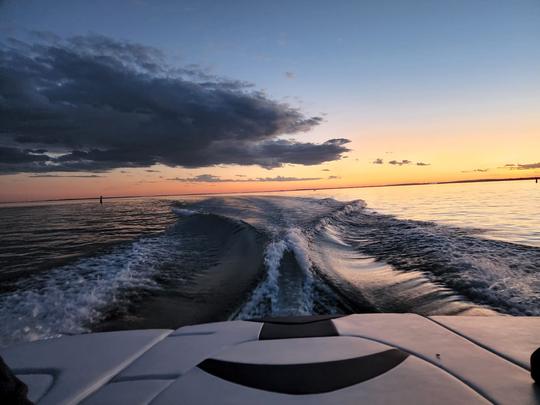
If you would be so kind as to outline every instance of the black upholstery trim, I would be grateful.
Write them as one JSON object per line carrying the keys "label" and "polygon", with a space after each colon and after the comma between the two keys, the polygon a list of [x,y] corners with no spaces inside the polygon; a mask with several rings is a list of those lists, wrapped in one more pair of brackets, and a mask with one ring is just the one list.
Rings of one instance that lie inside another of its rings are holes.
{"label": "black upholstery trim", "polygon": [[208,359],[197,365],[200,369],[212,375],[233,383],[262,390],[287,394],[300,395],[324,393],[347,387],[376,377],[394,368],[407,358],[408,354],[396,349],[392,349],[365,356],[342,360],[319,363],[291,364],[253,364],[239,363],[213,359]]}
{"label": "black upholstery trim", "polygon": [[267,317],[250,319],[249,321],[258,322],[277,324],[301,324],[310,323],[339,318],[345,315],[310,315],[308,316],[296,316],[274,317]]}
{"label": "black upholstery trim", "polygon": [[333,323],[330,319],[325,320],[321,320],[295,324],[291,323],[264,323],[259,335],[259,340],[285,339],[290,338],[328,337],[331,336],[339,336],[339,334]]}

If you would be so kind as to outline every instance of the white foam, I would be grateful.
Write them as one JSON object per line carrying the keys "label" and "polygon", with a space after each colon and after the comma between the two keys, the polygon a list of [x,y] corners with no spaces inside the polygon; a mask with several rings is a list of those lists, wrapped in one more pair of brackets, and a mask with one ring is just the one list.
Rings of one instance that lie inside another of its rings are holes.
{"label": "white foam", "polygon": [[309,256],[309,243],[304,233],[298,228],[292,228],[287,231],[286,238],[287,248],[293,252],[297,262],[304,274],[304,279],[302,293],[303,296],[301,302],[303,308],[298,308],[298,313],[311,314],[313,311],[313,284],[312,263]]}
{"label": "white foam", "polygon": [[173,206],[171,209],[175,214],[182,217],[194,215],[199,213],[199,212],[192,210],[184,208],[177,207]]}
{"label": "white foam", "polygon": [[[279,274],[279,267],[284,254],[287,249],[287,246],[284,240],[271,241],[266,248],[265,253],[264,260],[267,271],[266,278],[258,286],[254,291],[246,304],[242,308],[236,317],[239,319],[244,319],[252,317],[258,317],[262,316],[267,312],[273,313],[277,307],[277,298],[279,291],[279,286],[278,282]],[[270,303],[270,308],[261,308],[266,300]]]}
{"label": "white foam", "polygon": [[55,269],[43,275],[35,276],[30,286],[27,279],[15,292],[0,295],[0,307],[7,309],[0,312],[0,323],[2,327],[0,335],[0,346],[21,341],[29,341],[57,336],[64,334],[75,334],[89,331],[89,325],[103,318],[106,309],[112,306],[117,309],[128,302],[130,292],[159,288],[152,276],[159,268],[158,266],[163,257],[170,257],[172,252],[179,250],[178,241],[164,235],[154,237],[143,238],[126,247],[119,247],[109,254],[82,259],[75,263]]}

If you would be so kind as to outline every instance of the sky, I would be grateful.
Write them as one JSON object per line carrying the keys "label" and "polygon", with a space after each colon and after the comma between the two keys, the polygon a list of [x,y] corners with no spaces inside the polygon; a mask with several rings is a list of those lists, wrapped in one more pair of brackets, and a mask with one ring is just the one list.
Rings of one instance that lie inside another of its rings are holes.
{"label": "sky", "polygon": [[186,1],[144,0],[94,1],[0,0],[0,201],[127,195],[255,191],[495,178],[540,176],[540,2],[536,0],[497,1],[457,0],[444,2],[416,0],[314,1]]}

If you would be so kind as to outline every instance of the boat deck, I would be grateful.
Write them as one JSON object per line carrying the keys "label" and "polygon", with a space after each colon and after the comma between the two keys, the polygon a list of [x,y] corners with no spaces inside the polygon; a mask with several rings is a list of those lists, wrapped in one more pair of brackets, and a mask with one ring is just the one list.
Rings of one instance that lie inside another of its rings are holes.
{"label": "boat deck", "polygon": [[0,354],[18,377],[29,386],[29,399],[40,404],[232,404],[245,403],[320,404],[395,403],[428,404],[484,403],[525,404],[540,403],[540,387],[530,378],[530,354],[540,346],[540,317],[482,317],[444,316],[424,317],[412,314],[358,314],[340,317],[315,317],[222,322],[183,327],[176,330],[137,330],[68,336],[22,344],[0,350]]}

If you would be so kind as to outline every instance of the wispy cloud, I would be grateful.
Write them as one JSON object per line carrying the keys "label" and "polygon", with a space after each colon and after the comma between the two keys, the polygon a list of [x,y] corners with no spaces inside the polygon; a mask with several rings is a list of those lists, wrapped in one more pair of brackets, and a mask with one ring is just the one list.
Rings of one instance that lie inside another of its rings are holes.
{"label": "wispy cloud", "polygon": [[376,159],[371,163],[379,165],[384,164],[384,160],[382,158],[378,158]]}
{"label": "wispy cloud", "polygon": [[288,79],[292,79],[296,78],[296,74],[294,72],[288,71],[284,73],[285,77]]}
{"label": "wispy cloud", "polygon": [[432,165],[430,163],[420,162],[416,162],[416,165],[419,166],[428,166]]}
{"label": "wispy cloud", "polygon": [[466,173],[483,172],[487,172],[490,170],[488,169],[482,169],[479,168],[475,169],[466,171],[462,171],[462,173]]}
{"label": "wispy cloud", "polygon": [[27,177],[38,178],[100,178],[105,176],[98,175],[94,174],[84,175],[67,175],[47,174],[34,174]]}
{"label": "wispy cloud", "polygon": [[536,162],[538,163],[520,164],[507,164],[506,163],[505,168],[508,168],[518,170],[524,170],[539,169],[540,167],[540,162]]}
{"label": "wispy cloud", "polygon": [[262,182],[283,182],[306,181],[321,180],[321,178],[313,177],[314,178],[300,177],[289,177],[285,176],[265,177],[251,178],[233,179],[221,178],[221,177],[209,174],[203,174],[192,177],[184,178],[177,177],[168,179],[168,180],[175,181],[190,183],[229,183]]}
{"label": "wispy cloud", "polygon": [[338,176],[332,175],[328,177],[329,180],[334,179],[339,179],[342,177]]}

